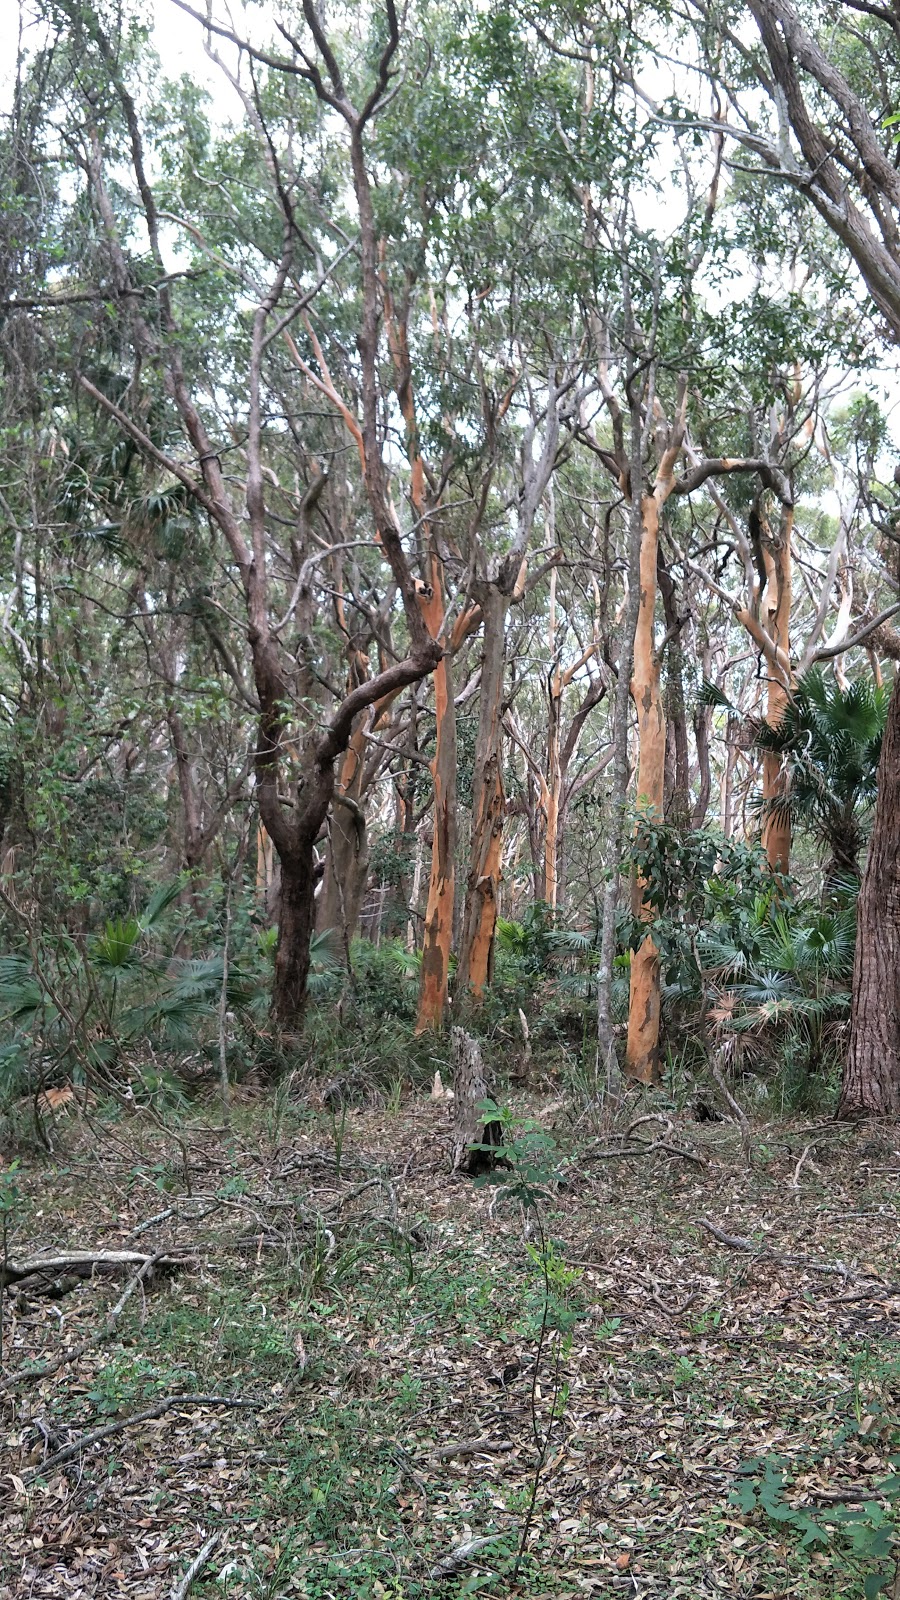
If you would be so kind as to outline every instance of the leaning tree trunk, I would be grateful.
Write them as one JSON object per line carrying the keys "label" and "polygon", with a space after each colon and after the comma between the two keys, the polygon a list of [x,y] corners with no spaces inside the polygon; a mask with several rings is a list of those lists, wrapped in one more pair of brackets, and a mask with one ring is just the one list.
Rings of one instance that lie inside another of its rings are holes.
{"label": "leaning tree trunk", "polygon": [[[654,643],[654,616],[656,593],[659,529],[659,504],[653,494],[643,497],[640,566],[640,600],[635,637],[631,688],[638,719],[639,749],[637,776],[637,807],[658,821],[662,819],[664,798],[666,730],[660,687],[660,666]],[[631,965],[626,1067],[629,1077],[652,1084],[659,1076],[660,982],[660,955],[650,931],[633,954]],[[640,880],[636,878],[633,890],[633,909],[638,916],[649,917]]]}
{"label": "leaning tree trunk", "polygon": [[890,704],[880,759],[875,819],[858,905],[850,1043],[843,1076],[838,1115],[843,1118],[900,1114],[900,673],[898,669]]}
{"label": "leaning tree trunk", "polygon": [[480,1002],[491,976],[494,934],[498,912],[505,799],[501,763],[501,722],[505,656],[505,626],[510,598],[494,583],[486,583],[482,600],[484,639],[480,688],[479,726],[476,743],[473,788],[473,809],[469,867],[455,991],[462,1006],[469,1001]]}

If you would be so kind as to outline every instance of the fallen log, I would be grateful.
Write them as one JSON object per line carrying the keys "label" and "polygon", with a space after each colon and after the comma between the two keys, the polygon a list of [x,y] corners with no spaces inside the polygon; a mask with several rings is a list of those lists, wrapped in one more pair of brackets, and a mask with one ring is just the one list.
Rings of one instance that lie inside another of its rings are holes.
{"label": "fallen log", "polygon": [[77,1251],[41,1256],[19,1262],[8,1260],[0,1265],[0,1287],[4,1288],[38,1276],[54,1276],[60,1273],[86,1268],[108,1270],[153,1265],[163,1267],[177,1267],[197,1258],[188,1252],[173,1252],[155,1255],[133,1250],[105,1251]]}

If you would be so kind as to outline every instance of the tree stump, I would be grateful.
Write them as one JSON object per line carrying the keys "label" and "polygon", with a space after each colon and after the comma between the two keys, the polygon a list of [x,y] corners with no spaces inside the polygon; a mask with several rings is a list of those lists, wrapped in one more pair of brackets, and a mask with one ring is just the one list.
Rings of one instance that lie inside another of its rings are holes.
{"label": "tree stump", "polygon": [[502,1126],[496,1118],[486,1122],[479,1108],[490,1096],[479,1041],[460,1027],[452,1027],[451,1034],[454,1100],[453,1121],[453,1150],[452,1171],[461,1171],[474,1175],[492,1170],[498,1162],[494,1151],[471,1147],[485,1145],[499,1148],[502,1144]]}

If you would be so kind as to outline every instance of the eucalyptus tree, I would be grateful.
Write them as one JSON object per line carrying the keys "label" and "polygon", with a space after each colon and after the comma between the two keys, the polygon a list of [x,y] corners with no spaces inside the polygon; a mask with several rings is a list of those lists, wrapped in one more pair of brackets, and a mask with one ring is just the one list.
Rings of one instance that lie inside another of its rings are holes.
{"label": "eucalyptus tree", "polygon": [[[367,143],[370,126],[391,93],[402,38],[397,14],[389,0],[344,65],[314,6],[304,7],[304,35],[290,38],[285,54],[272,53],[210,22],[207,40],[224,36],[236,55],[221,64],[239,100],[243,120],[231,143],[204,135],[193,103],[179,171],[164,104],[142,110],[136,85],[141,69],[130,40],[115,37],[99,11],[61,4],[73,74],[63,113],[70,170],[97,222],[96,256],[77,265],[108,293],[127,329],[132,369],[116,383],[92,364],[89,348],[77,353],[79,388],[171,483],[179,483],[225,545],[245,620],[257,717],[255,783],[261,818],[280,858],[281,878],[273,1008],[280,1025],[294,1027],[303,1011],[314,909],[315,845],[334,792],[336,759],[348,744],[358,714],[432,671],[441,653],[426,627],[388,483],[386,391],[380,364],[379,242]],[[275,528],[306,530],[319,479],[303,420],[313,391],[323,397],[354,449],[369,529],[366,537],[401,600],[406,638],[398,650],[386,635],[381,670],[362,676],[320,720],[296,703],[300,669],[290,631],[309,553],[294,542],[293,560],[280,565]],[[198,325],[213,309],[173,267],[167,229],[181,225],[195,246],[194,273],[213,265],[238,288],[231,307],[230,343],[218,372],[215,352],[197,345]],[[319,337],[308,314],[317,295],[343,268],[355,357],[349,358],[337,329],[332,353],[327,323]],[[164,393],[164,427],[147,427],[149,401]],[[278,780],[293,763],[294,793],[286,795]],[[190,192],[192,212],[180,217],[178,202]],[[204,190],[214,198],[205,217],[198,203]],[[229,414],[228,401],[243,389],[244,403]]]}
{"label": "eucalyptus tree", "polygon": [[[751,0],[749,8],[758,28],[758,46],[742,29],[736,9],[692,0],[692,9],[702,17],[701,42],[716,40],[715,60],[707,56],[707,70],[728,108],[728,119],[711,119],[722,134],[736,141],[758,189],[774,184],[781,192],[801,196],[843,246],[858,271],[889,343],[900,345],[900,176],[893,158],[898,100],[897,45],[900,23],[894,7],[852,1],[844,7],[812,6],[800,13],[790,0]],[[850,1044],[841,1096],[842,1115],[894,1112],[900,1107],[900,941],[892,908],[900,891],[900,868],[891,842],[897,831],[900,781],[900,680],[895,682],[882,751],[875,822],[859,903]],[[856,642],[873,637],[885,619],[879,614],[855,630]]]}

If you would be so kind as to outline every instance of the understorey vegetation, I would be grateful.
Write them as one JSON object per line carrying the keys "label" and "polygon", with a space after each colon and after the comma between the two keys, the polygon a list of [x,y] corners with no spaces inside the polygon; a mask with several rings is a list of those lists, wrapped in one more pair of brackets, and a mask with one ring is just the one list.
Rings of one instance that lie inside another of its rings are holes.
{"label": "understorey vegetation", "polygon": [[0,738],[0,1353],[5,1529],[0,1591],[41,1596],[421,1597],[435,1595],[900,1596],[896,1213],[900,1103],[900,437],[894,400],[900,335],[900,8],[875,4],[397,0],[10,0],[0,27]]}

